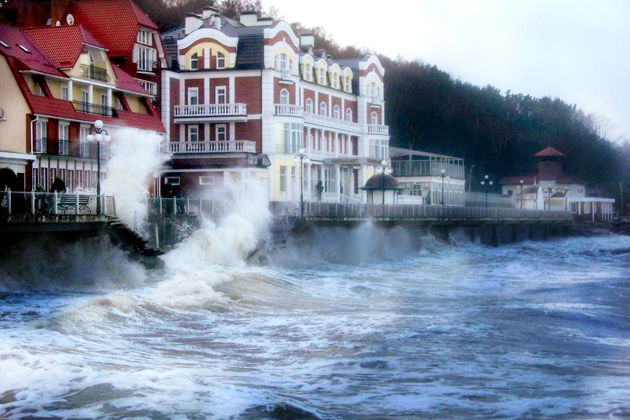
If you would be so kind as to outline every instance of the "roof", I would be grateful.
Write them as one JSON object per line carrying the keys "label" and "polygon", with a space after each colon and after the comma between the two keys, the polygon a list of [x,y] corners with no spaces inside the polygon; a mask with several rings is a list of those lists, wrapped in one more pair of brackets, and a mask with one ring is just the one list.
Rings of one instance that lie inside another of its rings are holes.
{"label": "roof", "polygon": [[[9,45],[9,48],[0,46],[0,54],[15,59],[20,70],[31,70],[61,77],[67,77],[64,73],[57,69],[49,60],[19,29],[6,25],[0,24],[0,40]],[[28,49],[29,53],[25,51],[17,45],[21,45]]]}
{"label": "roof", "polygon": [[548,146],[542,150],[533,155],[535,156],[533,157],[562,157],[567,156],[553,147]]}
{"label": "roof", "polygon": [[376,174],[372,176],[367,180],[365,186],[361,189],[366,190],[399,190],[398,183],[395,177],[391,175],[380,173],[382,174]]}
{"label": "roof", "polygon": [[141,86],[139,82],[117,66],[117,65],[112,64],[112,68],[114,72],[116,79],[116,87],[120,89],[146,95],[150,94]]}
{"label": "roof", "polygon": [[523,185],[532,185],[537,184],[537,177],[532,175],[527,176],[508,176],[500,178],[500,185],[520,185],[520,181],[523,180]]}
{"label": "roof", "polygon": [[53,63],[60,68],[70,68],[74,66],[78,58],[82,52],[85,44],[104,49],[105,47],[80,25],[74,25],[72,26],[26,28],[23,31]]}
{"label": "roof", "polygon": [[140,26],[159,31],[158,26],[131,0],[74,0],[68,7],[67,12],[72,13],[77,24],[82,24],[102,42],[110,51],[110,55],[116,56],[128,54],[132,49]]}
{"label": "roof", "polygon": [[389,146],[389,152],[390,158],[402,157],[405,156],[416,156],[438,158],[443,159],[458,160],[462,160],[462,158],[455,157],[446,155],[432,153],[419,151],[411,149]]}

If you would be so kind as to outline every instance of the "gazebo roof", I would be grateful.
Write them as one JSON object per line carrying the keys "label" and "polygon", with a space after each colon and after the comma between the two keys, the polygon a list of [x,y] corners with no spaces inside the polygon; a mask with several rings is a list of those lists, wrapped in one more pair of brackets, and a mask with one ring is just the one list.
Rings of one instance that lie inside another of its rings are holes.
{"label": "gazebo roof", "polygon": [[401,190],[402,188],[398,187],[398,182],[394,176],[386,174],[376,174],[368,179],[364,187],[361,188],[364,190]]}

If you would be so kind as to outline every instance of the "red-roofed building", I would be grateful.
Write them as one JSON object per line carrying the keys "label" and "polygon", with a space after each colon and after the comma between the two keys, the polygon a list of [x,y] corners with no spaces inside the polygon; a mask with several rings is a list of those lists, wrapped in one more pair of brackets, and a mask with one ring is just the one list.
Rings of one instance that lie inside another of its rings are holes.
{"label": "red-roofed building", "polygon": [[3,185],[15,190],[30,190],[38,186],[49,190],[55,177],[63,180],[68,191],[79,189],[94,190],[96,177],[96,146],[88,142],[87,137],[94,120],[102,120],[109,130],[116,127],[128,127],[161,133],[165,132],[153,103],[152,97],[133,77],[110,61],[106,47],[81,25],[28,28],[19,28],[0,24],[0,138],[0,174],[10,171],[18,178]]}
{"label": "red-roofed building", "polygon": [[[536,174],[524,176],[509,176],[501,178],[502,193],[513,197],[516,206],[526,209],[553,210],[564,210],[571,211],[577,219],[587,218],[592,220],[607,221],[612,220],[612,214],[614,199],[586,196],[586,188],[583,182],[576,178],[562,174],[562,158],[567,155],[552,147],[547,147],[533,155],[538,161]],[[534,195],[533,190],[539,191]]]}

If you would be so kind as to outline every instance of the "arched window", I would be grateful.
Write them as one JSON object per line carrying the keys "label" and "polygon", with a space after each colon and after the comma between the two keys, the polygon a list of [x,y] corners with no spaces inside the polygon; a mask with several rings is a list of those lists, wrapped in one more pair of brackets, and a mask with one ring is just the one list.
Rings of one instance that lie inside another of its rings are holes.
{"label": "arched window", "polygon": [[318,83],[322,85],[326,85],[326,70],[322,67],[321,66],[318,70]]}
{"label": "arched window", "polygon": [[287,89],[282,89],[280,92],[280,104],[283,104],[288,105],[289,103],[289,93]]}
{"label": "arched window", "polygon": [[313,101],[309,98],[307,99],[306,100],[306,105],[305,103],[306,112],[312,114],[314,110],[313,109]]}
{"label": "arched window", "polygon": [[225,60],[225,56],[223,53],[219,52],[217,54],[217,68],[219,69],[224,68],[226,67]]}
{"label": "arched window", "polygon": [[190,68],[191,70],[195,70],[198,69],[198,55],[199,54],[195,53],[191,55],[190,62]]}
{"label": "arched window", "polygon": [[306,63],[304,69],[304,76],[305,80],[310,81],[312,81],[312,64],[310,63]]}
{"label": "arched window", "polygon": [[371,125],[378,125],[378,117],[377,112],[373,111],[371,114]]}
{"label": "arched window", "polygon": [[288,69],[288,67],[289,61],[287,56],[285,53],[281,53],[278,57],[277,66],[277,70],[284,70]]}
{"label": "arched window", "polygon": [[327,110],[327,106],[325,102],[321,102],[320,105],[320,110],[319,114],[322,116],[327,116],[328,114]]}
{"label": "arched window", "polygon": [[371,98],[375,98],[376,96],[376,84],[375,82],[371,82],[369,85],[369,95]]}
{"label": "arched window", "polygon": [[352,121],[353,117],[352,109],[351,108],[347,108],[346,113],[346,121]]}
{"label": "arched window", "polygon": [[333,110],[333,117],[336,119],[341,119],[340,108],[338,105],[334,105]]}

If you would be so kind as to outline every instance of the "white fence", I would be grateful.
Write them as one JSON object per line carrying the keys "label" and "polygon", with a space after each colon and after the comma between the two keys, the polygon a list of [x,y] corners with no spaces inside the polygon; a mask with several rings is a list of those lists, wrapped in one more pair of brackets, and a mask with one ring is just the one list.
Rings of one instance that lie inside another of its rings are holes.
{"label": "white fence", "polygon": [[225,104],[206,104],[184,105],[175,105],[174,110],[174,115],[176,118],[197,117],[233,116],[247,115],[247,106],[243,103],[227,103]]}
{"label": "white fence", "polygon": [[116,212],[114,196],[79,193],[71,194],[65,193],[25,192],[13,191],[7,190],[0,193],[0,215],[6,217],[18,215],[98,215],[98,201],[100,201],[100,215],[115,216]]}
{"label": "white fence", "polygon": [[244,140],[235,140],[233,141],[199,141],[177,142],[166,142],[165,152],[176,154],[189,153],[224,153],[237,152],[256,153],[256,144],[254,141]]}

